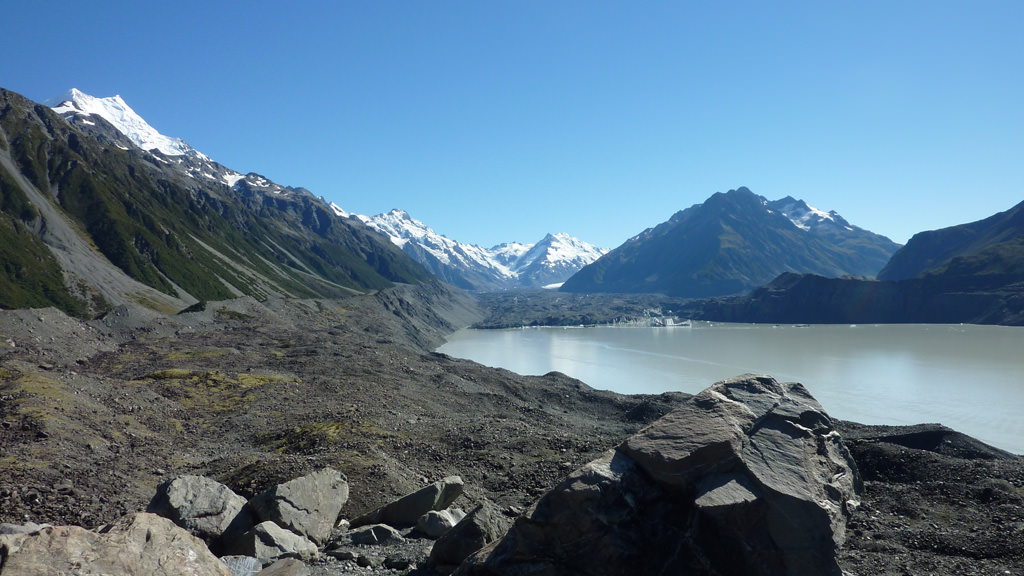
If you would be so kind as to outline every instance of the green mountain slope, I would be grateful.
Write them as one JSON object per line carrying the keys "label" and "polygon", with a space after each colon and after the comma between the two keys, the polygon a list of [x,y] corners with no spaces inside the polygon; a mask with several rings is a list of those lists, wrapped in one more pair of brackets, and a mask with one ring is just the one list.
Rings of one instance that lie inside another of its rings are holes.
{"label": "green mountain slope", "polygon": [[878,276],[884,280],[900,280],[917,277],[926,274],[970,274],[974,273],[999,274],[1022,273],[1020,248],[1024,237],[1024,202],[1008,210],[978,221],[936,230],[915,234],[906,245],[895,254]]}
{"label": "green mountain slope", "polygon": [[[94,302],[128,300],[165,307],[244,294],[262,298],[273,293],[299,297],[328,296],[387,287],[396,282],[420,282],[430,278],[430,274],[387,241],[358,222],[335,216],[323,201],[304,191],[234,189],[213,180],[194,177],[154,153],[103,144],[45,107],[0,88],[0,189],[2,193],[2,235],[16,256],[5,255],[0,284],[23,288],[0,294],[0,307],[52,304],[73,313],[96,309]],[[131,281],[112,287],[110,270],[97,271],[105,261]],[[92,265],[76,265],[84,256]],[[47,260],[43,246],[54,254]]]}

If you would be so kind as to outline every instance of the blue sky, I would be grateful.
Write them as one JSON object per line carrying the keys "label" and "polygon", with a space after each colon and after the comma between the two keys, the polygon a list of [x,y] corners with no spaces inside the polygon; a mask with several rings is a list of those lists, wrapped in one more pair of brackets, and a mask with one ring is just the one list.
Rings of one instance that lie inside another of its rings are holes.
{"label": "blue sky", "polygon": [[853,223],[904,242],[915,232],[980,219],[1024,201],[1024,1],[740,2],[467,1],[463,2],[323,1],[115,2],[8,2],[0,44],[0,85],[40,102],[74,87],[98,97],[118,94],[160,132],[183,139],[231,169],[259,172],[281,184],[305,187],[351,211],[370,215],[400,207],[452,239],[488,246],[505,241],[536,242],[547,232],[563,231],[608,248],[717,192],[744,186],[773,200],[790,194],[824,210],[836,210]]}

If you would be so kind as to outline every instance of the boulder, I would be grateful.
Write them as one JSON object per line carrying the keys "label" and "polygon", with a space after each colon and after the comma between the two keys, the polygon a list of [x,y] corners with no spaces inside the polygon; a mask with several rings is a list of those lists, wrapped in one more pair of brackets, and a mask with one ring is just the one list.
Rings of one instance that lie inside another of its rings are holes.
{"label": "boulder", "polygon": [[511,520],[505,516],[492,504],[484,503],[473,510],[450,530],[443,535],[434,543],[429,556],[429,564],[436,566],[456,566],[461,563],[471,554],[504,536],[511,525]]}
{"label": "boulder", "polygon": [[310,576],[310,569],[302,562],[293,558],[285,558],[276,561],[265,568],[260,572],[258,576]]}
{"label": "boulder", "polygon": [[260,573],[263,568],[262,564],[257,557],[250,556],[231,555],[229,556],[223,556],[219,559],[228,567],[231,572],[232,576],[255,576]]}
{"label": "boulder", "polygon": [[431,510],[442,510],[448,507],[463,491],[464,484],[460,476],[450,476],[421,489],[351,521],[351,527],[357,527],[372,524],[378,524],[382,523],[401,528],[414,526],[419,518]]}
{"label": "boulder", "polygon": [[779,383],[767,376],[748,375],[715,384],[598,459],[582,467],[541,499],[513,525],[505,537],[470,556],[455,573],[491,575],[581,573],[596,575],[657,573],[775,575],[842,575],[835,556],[844,540],[846,522],[857,501],[858,474],[853,461],[828,415],[800,383]]}
{"label": "boulder", "polygon": [[231,576],[230,570],[210,552],[204,542],[169,520],[150,513],[137,513],[122,518],[96,532],[73,526],[49,527],[30,535],[0,535],[0,553],[3,574],[145,574],[155,576]]}
{"label": "boulder", "polygon": [[400,532],[390,526],[383,524],[372,525],[360,527],[351,531],[349,535],[353,544],[360,545],[383,545],[402,542],[404,539]]}
{"label": "boulder", "polygon": [[293,557],[305,560],[316,558],[318,554],[317,545],[308,539],[283,528],[271,521],[266,521],[257,525],[234,542],[233,553],[243,555],[253,556],[261,560],[270,560],[285,557]]}
{"label": "boulder", "polygon": [[279,485],[253,498],[248,504],[260,521],[271,521],[280,526],[304,536],[318,544],[322,544],[329,539],[342,507],[348,501],[349,487],[346,477],[341,473],[329,467]]}
{"label": "boulder", "polygon": [[182,475],[162,483],[148,506],[147,511],[167,518],[204,540],[212,546],[217,545],[223,535],[228,534],[228,538],[242,534],[251,528],[253,524],[251,516],[246,507],[246,500],[226,486],[206,477],[191,475]]}
{"label": "boulder", "polygon": [[416,526],[417,530],[430,538],[438,538],[447,532],[466,516],[465,512],[458,508],[447,508],[443,510],[431,510],[417,519]]}

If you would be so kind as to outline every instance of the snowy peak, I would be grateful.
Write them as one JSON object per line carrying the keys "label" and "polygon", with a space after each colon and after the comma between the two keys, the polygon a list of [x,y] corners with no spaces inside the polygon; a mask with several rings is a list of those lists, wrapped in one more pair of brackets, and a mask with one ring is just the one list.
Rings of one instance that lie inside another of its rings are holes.
{"label": "snowy peak", "polygon": [[558,286],[576,272],[601,257],[607,250],[600,249],[564,233],[553,234],[549,233],[539,242],[534,245],[519,258],[513,269],[524,283],[531,286]]}
{"label": "snowy peak", "polygon": [[489,251],[494,258],[503,265],[513,268],[528,251],[535,245],[516,242],[508,242],[492,247]]}
{"label": "snowy peak", "polygon": [[489,249],[456,241],[439,234],[404,211],[396,209],[373,217],[355,216],[384,235],[441,279],[460,287],[472,290],[497,290],[521,287],[537,287],[560,283],[584,266],[597,259],[605,252],[567,234],[548,234],[539,242],[532,244],[513,242],[501,244]]}
{"label": "snowy peak", "polygon": [[[543,261],[554,264],[586,260],[593,261],[608,251],[598,248],[588,243],[582,241],[566,233],[558,233],[547,235],[531,249],[530,253],[536,253]],[[539,248],[543,252],[537,253]],[[530,254],[523,257],[528,258]]]}
{"label": "snowy peak", "polygon": [[835,211],[826,212],[809,205],[804,201],[795,199],[790,195],[782,199],[771,202],[766,202],[766,206],[780,213],[790,220],[794,225],[803,230],[807,231],[823,225],[845,227],[852,230],[844,219]]}
{"label": "snowy peak", "polygon": [[88,123],[88,116],[97,116],[106,120],[141,149],[149,151],[156,150],[167,156],[189,156],[209,160],[206,156],[193,148],[182,139],[165,136],[152,127],[131,108],[124,101],[119,95],[105,98],[97,98],[73,88],[61,96],[47,100],[43,104],[65,117],[72,115],[81,117],[84,122]]}
{"label": "snowy peak", "polygon": [[459,283],[450,271],[471,271],[483,272],[499,281],[507,281],[515,276],[510,269],[492,259],[488,251],[478,246],[455,241],[437,233],[425,224],[413,218],[405,210],[394,209],[389,212],[370,217],[356,216],[369,226],[388,237],[391,242],[422,263],[437,276],[456,285],[466,287],[466,282]]}

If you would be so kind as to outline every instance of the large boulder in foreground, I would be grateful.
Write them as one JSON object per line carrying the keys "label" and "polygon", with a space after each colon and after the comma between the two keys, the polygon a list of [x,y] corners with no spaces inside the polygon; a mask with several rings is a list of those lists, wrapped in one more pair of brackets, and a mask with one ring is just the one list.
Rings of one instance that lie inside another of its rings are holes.
{"label": "large boulder in foreground", "polygon": [[124,517],[96,532],[73,526],[49,527],[30,535],[12,535],[0,536],[0,570],[4,575],[35,574],[143,574],[155,576],[232,576],[228,567],[209,551],[204,542],[166,518],[147,513],[139,513]]}
{"label": "large boulder in foreground", "polygon": [[841,576],[836,556],[845,538],[845,522],[857,502],[855,490],[859,482],[855,465],[828,415],[800,383],[779,383],[767,376],[747,375],[716,383],[601,458],[584,466],[537,502],[501,539],[468,558],[456,573],[465,575],[576,574],[651,574]]}
{"label": "large boulder in foreground", "polygon": [[148,507],[147,511],[167,518],[212,545],[217,545],[223,535],[238,536],[252,527],[253,521],[246,507],[246,499],[238,495],[226,486],[206,477],[191,475],[182,475],[169,480],[161,484]]}
{"label": "large boulder in foreground", "polygon": [[329,538],[343,506],[347,502],[349,494],[349,485],[344,474],[331,468],[323,469],[279,485],[253,498],[248,504],[260,521],[269,521],[303,536],[318,544],[323,544]]}

